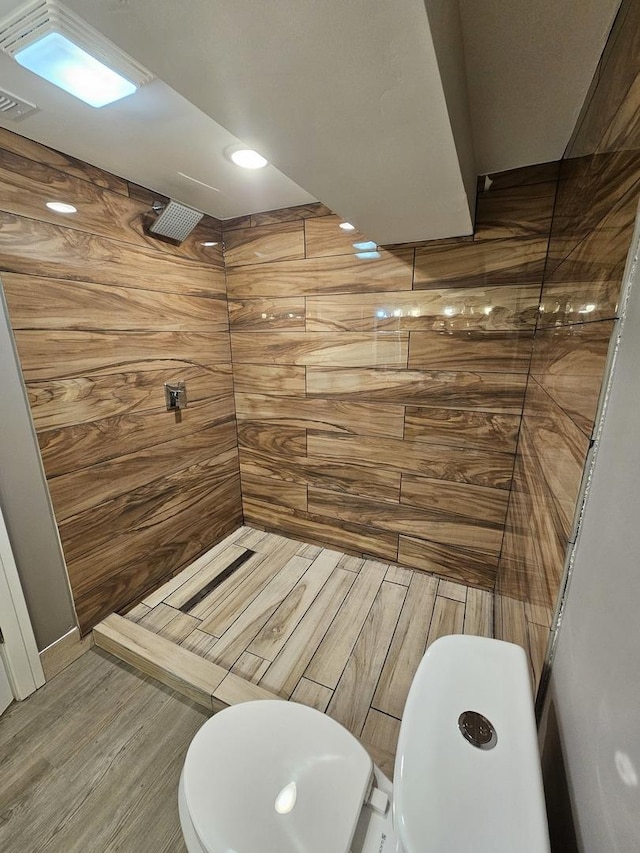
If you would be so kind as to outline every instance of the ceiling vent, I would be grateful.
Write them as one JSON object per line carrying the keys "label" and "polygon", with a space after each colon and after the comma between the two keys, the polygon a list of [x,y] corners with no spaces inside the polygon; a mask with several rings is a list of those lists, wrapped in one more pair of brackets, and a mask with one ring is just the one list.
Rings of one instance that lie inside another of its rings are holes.
{"label": "ceiling vent", "polygon": [[37,106],[6,91],[0,89],[0,118],[14,120],[22,119],[38,110]]}
{"label": "ceiling vent", "polygon": [[171,200],[158,217],[149,227],[149,231],[156,236],[162,237],[182,243],[204,216],[201,212]]}
{"label": "ceiling vent", "polygon": [[50,33],[55,32],[66,37],[98,60],[127,78],[138,87],[151,81],[154,75],[130,57],[83,20],[56,0],[34,0],[14,11],[0,22],[0,49],[12,56]]}

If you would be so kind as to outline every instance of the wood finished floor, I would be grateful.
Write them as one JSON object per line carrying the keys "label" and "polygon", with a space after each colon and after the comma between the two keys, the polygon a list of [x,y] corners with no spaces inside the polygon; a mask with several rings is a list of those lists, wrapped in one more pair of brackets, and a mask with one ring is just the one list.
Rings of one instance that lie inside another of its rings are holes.
{"label": "wood finished floor", "polygon": [[[425,573],[374,560],[367,560],[245,527],[241,528],[126,614],[126,619],[271,693],[315,707],[333,717],[363,741],[377,760],[386,755],[385,770],[391,772],[389,757],[395,754],[401,716],[411,681],[426,648],[441,635],[457,633],[493,636],[493,594],[441,579]],[[188,601],[239,557],[246,561],[204,598],[190,607]]]}
{"label": "wood finished floor", "polygon": [[92,649],[22,703],[15,703],[0,719],[0,849],[5,853],[181,853],[185,850],[178,817],[177,793],[179,777],[189,743],[209,714],[195,703],[97,649]]}

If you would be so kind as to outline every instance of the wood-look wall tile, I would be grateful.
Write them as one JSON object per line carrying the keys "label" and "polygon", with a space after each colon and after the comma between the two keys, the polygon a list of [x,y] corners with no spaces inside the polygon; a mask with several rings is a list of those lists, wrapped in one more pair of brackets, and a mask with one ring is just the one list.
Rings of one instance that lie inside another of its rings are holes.
{"label": "wood-look wall tile", "polygon": [[[557,180],[560,167],[560,161],[553,161],[545,163],[537,164],[489,174],[490,182],[488,192],[514,187],[525,186],[532,184],[552,182]],[[478,183],[478,196],[485,192],[485,176],[480,176]]]}
{"label": "wood-look wall tile", "polygon": [[[222,538],[238,527],[242,520],[239,504],[239,483],[234,477],[223,489],[211,490],[186,511],[172,518],[167,535],[170,549],[175,548],[175,559],[181,556],[185,561],[174,568],[179,569],[190,562],[217,540]],[[101,583],[93,584],[86,595],[78,595],[75,599],[81,630],[85,633],[99,621],[117,609],[124,609],[167,578],[167,562],[163,557],[163,551],[148,550],[145,557],[125,565],[111,566],[111,570]],[[179,534],[173,527],[174,523],[179,526]]]}
{"label": "wood-look wall tile", "polygon": [[229,301],[229,320],[231,327],[235,330],[267,331],[276,329],[290,331],[305,331],[305,302],[304,297],[294,297],[235,300]]}
{"label": "wood-look wall tile", "polygon": [[[535,378],[531,375],[529,379],[528,393],[531,399],[535,395],[539,397],[538,392],[542,389],[560,408],[564,410],[579,428],[590,438],[593,430],[602,386],[602,378],[597,376],[568,376],[549,374],[538,374]],[[536,402],[533,410],[545,409],[547,405]]]}
{"label": "wood-look wall tile", "polygon": [[618,317],[618,305],[620,294],[620,281],[581,281],[557,283],[546,282],[543,288],[538,321],[538,328],[544,328],[612,319]]}
{"label": "wood-look wall tile", "polygon": [[234,365],[233,382],[236,393],[261,394],[268,394],[274,396],[305,396],[305,367],[293,365],[253,364],[239,364]]}
{"label": "wood-look wall tile", "polygon": [[407,367],[409,337],[408,333],[377,335],[373,333],[341,333],[265,332],[257,336],[252,332],[236,332],[231,335],[233,359],[237,363],[257,363],[343,366],[347,367],[372,366]]}
{"label": "wood-look wall tile", "polygon": [[398,537],[396,533],[379,529],[374,529],[363,524],[357,524],[302,512],[273,506],[271,503],[261,502],[245,498],[242,502],[245,520],[305,541],[338,548],[348,551],[375,556],[388,560],[396,560]]}
{"label": "wood-look wall tile", "polygon": [[166,360],[115,365],[81,376],[32,381],[26,385],[32,417],[37,430],[44,430],[157,408],[164,404],[163,382],[187,382],[189,403],[195,403],[210,397],[214,405],[233,394],[233,388],[230,363],[211,367],[190,366],[183,363]]}
{"label": "wood-look wall tile", "polygon": [[586,323],[538,331],[535,338],[531,362],[530,372],[535,376],[547,374],[557,375],[588,376],[602,377],[606,361],[610,339],[614,328],[614,321],[599,321],[594,323]]}
{"label": "wood-look wall tile", "polygon": [[504,490],[468,484],[463,484],[431,479],[412,474],[402,474],[401,502],[439,512],[484,520],[498,524],[503,524],[506,516],[508,500],[508,493]]}
{"label": "wood-look wall tile", "polygon": [[313,258],[344,254],[353,254],[365,252],[374,252],[378,250],[376,243],[356,229],[348,231],[339,227],[345,221],[342,217],[334,215],[306,219],[304,225],[305,229],[306,257]]}
{"label": "wood-look wall tile", "polygon": [[538,183],[502,189],[491,189],[478,195],[476,210],[476,223],[474,240],[499,239],[513,237],[547,236],[550,230],[557,185],[556,180],[546,183]]}
{"label": "wood-look wall tile", "polygon": [[90,280],[96,283],[135,287],[147,290],[167,291],[189,295],[208,297],[225,294],[225,273],[215,267],[167,253],[163,254],[160,264],[156,248],[130,245],[80,231],[0,212],[0,253],[4,270],[33,275],[82,281]]}
{"label": "wood-look wall tile", "polygon": [[306,511],[307,507],[307,486],[280,479],[268,478],[254,475],[245,469],[241,478],[243,495],[249,499],[264,502],[271,502],[275,505]]}
{"label": "wood-look wall tile", "polygon": [[416,249],[414,288],[419,289],[460,286],[465,287],[480,286],[511,285],[541,282],[548,241],[543,238],[509,238],[442,246],[436,249],[426,248]]}
{"label": "wood-look wall tile", "polygon": [[25,381],[89,375],[93,372],[118,365],[122,368],[128,362],[137,364],[144,361],[155,362],[164,359],[205,367],[230,361],[229,334],[220,332],[207,334],[196,332],[146,332],[39,330],[19,330],[14,333]]}
{"label": "wood-look wall tile", "polygon": [[406,407],[404,438],[411,440],[422,441],[437,444],[499,451],[507,453],[515,452],[520,422],[520,416],[480,412],[422,407]]}
{"label": "wood-look wall tile", "polygon": [[526,376],[522,374],[510,374],[439,371],[429,371],[357,368],[308,367],[306,375],[306,391],[308,396],[358,401],[389,402],[413,406],[448,407],[464,410],[477,410],[519,415],[522,410],[526,385]]}
{"label": "wood-look wall tile", "polygon": [[241,472],[255,476],[266,477],[336,491],[343,491],[358,495],[373,497],[382,500],[398,501],[400,490],[400,472],[359,466],[350,462],[333,462],[327,459],[299,456],[275,456],[269,453],[260,453],[242,448],[240,455]]}
{"label": "wood-look wall tile", "polygon": [[[171,525],[176,514],[187,512],[194,502],[201,503],[215,488],[232,489],[231,481],[239,490],[239,477],[235,452],[233,448],[194,465],[174,471],[166,477],[154,480],[104,503],[87,509],[60,524],[60,533],[66,560],[74,577],[74,591],[78,594],[86,594],[94,583],[106,577],[120,565],[131,563],[155,552],[157,560],[166,551],[164,571],[171,571],[172,562],[171,551]],[[184,549],[187,543],[178,531],[175,537],[175,549]],[[174,562],[176,566],[185,562],[183,557]]]}
{"label": "wood-look wall tile", "polygon": [[345,436],[333,434],[309,433],[307,439],[308,456],[338,461],[346,460],[355,464],[418,474],[431,478],[463,483],[465,482],[495,488],[509,489],[513,467],[513,456],[509,454],[440,446],[415,441],[363,436]]}
{"label": "wood-look wall tile", "polygon": [[252,227],[273,224],[279,222],[285,222],[298,219],[304,220],[308,218],[328,215],[332,215],[332,211],[320,202],[312,202],[312,203],[258,213],[252,214],[250,220]]}
{"label": "wood-look wall tile", "polygon": [[[92,506],[98,505],[135,489],[158,478],[170,475],[176,469],[176,459],[180,459],[181,466],[186,467],[206,461],[214,453],[222,453],[237,446],[234,421],[224,423],[129,454],[123,455],[49,480],[48,484],[58,523]],[[96,488],[98,482],[101,488]]]}
{"label": "wood-look wall tile", "polygon": [[469,584],[492,591],[496,575],[497,561],[495,556],[470,549],[466,549],[401,535],[399,539],[398,562],[429,572],[435,573],[462,583]]}
{"label": "wood-look wall tile", "polygon": [[[228,394],[216,400],[206,399],[184,409],[179,419],[164,407],[124,415],[120,415],[37,432],[38,442],[47,477],[54,477],[116,457],[196,432],[234,418],[234,402],[232,394]],[[111,439],[105,442],[105,435]]]}
{"label": "wood-look wall tile", "polygon": [[307,297],[307,329],[313,331],[425,331],[514,330],[535,327],[539,301],[539,284],[439,288],[425,290],[403,291],[362,294],[343,294]]}
{"label": "wood-look wall tile", "polygon": [[380,257],[366,259],[345,255],[316,259],[272,263],[267,266],[256,264],[227,270],[227,286],[230,299],[239,299],[263,297],[287,297],[294,293],[301,296],[325,293],[410,290],[412,286],[413,250],[399,250],[391,252],[379,250]]}
{"label": "wood-look wall tile", "polygon": [[408,368],[438,370],[452,370],[513,373],[528,373],[533,338],[531,332],[475,332],[452,331],[448,332],[410,332]]}
{"label": "wood-look wall tile", "polygon": [[503,529],[500,523],[462,517],[451,514],[436,512],[404,504],[396,504],[355,496],[325,491],[311,486],[308,490],[308,511],[316,515],[323,515],[353,523],[365,523],[373,527],[453,545],[475,549],[498,556],[502,541]]}
{"label": "wood-look wall tile", "polygon": [[224,234],[224,252],[225,264],[230,267],[286,260],[299,260],[305,257],[303,222],[299,221],[288,222],[233,230]]}
{"label": "wood-look wall tile", "polygon": [[89,164],[45,146],[10,131],[4,128],[0,128],[0,148],[40,164],[44,164],[74,177],[82,179],[98,186],[121,194],[125,196],[129,195],[127,182],[123,179]]}
{"label": "wood-look wall tile", "polygon": [[404,425],[404,409],[400,406],[345,402],[317,399],[300,399],[250,394],[236,394],[236,413],[239,421],[252,420],[290,427],[367,435],[402,437]]}
{"label": "wood-look wall tile", "polygon": [[223,331],[228,328],[226,300],[219,298],[209,298],[115,286],[31,276],[6,272],[1,277],[11,314],[12,327],[17,329],[118,330],[191,331],[208,332]]}
{"label": "wood-look wall tile", "polygon": [[307,438],[305,429],[272,424],[260,422],[240,421],[237,425],[238,444],[242,448],[270,455],[289,456],[305,456],[307,451]]}
{"label": "wood-look wall tile", "polygon": [[582,479],[583,469],[589,447],[589,440],[570,418],[559,407],[552,403],[548,411],[553,410],[553,417],[532,417],[525,413],[521,430],[522,436],[520,444],[525,463],[538,464],[558,507],[565,537],[571,534],[576,504]]}

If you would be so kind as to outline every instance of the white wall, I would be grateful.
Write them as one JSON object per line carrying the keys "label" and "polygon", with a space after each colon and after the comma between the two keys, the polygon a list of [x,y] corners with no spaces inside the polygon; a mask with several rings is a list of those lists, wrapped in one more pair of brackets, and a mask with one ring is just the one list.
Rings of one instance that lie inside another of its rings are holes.
{"label": "white wall", "polygon": [[[595,457],[559,632],[543,720],[548,730],[545,760],[553,748],[555,721],[561,754],[555,756],[556,768],[563,761],[578,849],[587,853],[631,853],[640,850],[640,284],[638,271],[628,263],[627,272],[633,282],[621,325],[621,337]],[[637,259],[639,230],[637,226],[632,251]],[[557,779],[549,778],[546,788],[558,790]],[[567,851],[567,841],[556,850]],[[551,802],[550,813],[559,804]]]}

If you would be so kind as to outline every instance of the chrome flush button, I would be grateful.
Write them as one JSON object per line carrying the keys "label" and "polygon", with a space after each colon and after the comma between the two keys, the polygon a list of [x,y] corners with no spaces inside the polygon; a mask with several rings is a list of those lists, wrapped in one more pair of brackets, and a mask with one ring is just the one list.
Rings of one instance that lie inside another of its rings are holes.
{"label": "chrome flush button", "polygon": [[460,716],[458,720],[458,725],[461,732],[465,739],[474,746],[480,749],[488,750],[493,748],[497,742],[497,734],[494,727],[490,721],[480,713],[473,711],[465,711]]}

